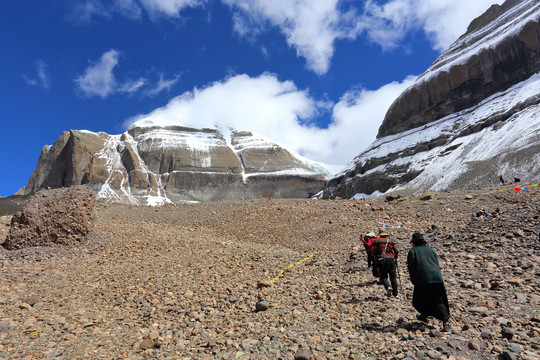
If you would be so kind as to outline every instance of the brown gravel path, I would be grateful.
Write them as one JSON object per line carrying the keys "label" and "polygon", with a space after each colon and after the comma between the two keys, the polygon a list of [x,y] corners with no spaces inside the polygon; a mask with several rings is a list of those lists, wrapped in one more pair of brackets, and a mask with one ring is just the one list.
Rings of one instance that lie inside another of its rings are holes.
{"label": "brown gravel path", "polygon": [[[95,228],[85,245],[75,248],[36,248],[0,253],[0,359],[293,359],[300,349],[308,349],[314,359],[494,359],[510,348],[520,352],[521,359],[534,359],[540,348],[540,219],[540,189],[515,193],[508,187],[478,190],[471,193],[434,193],[429,201],[413,195],[392,201],[241,200],[150,208],[100,204]],[[454,316],[459,324],[453,334],[440,334],[438,322],[424,325],[416,321],[410,298],[412,287],[401,263],[401,280],[405,295],[388,300],[369,273],[357,235],[387,225],[405,259],[412,231],[430,231],[428,239],[439,255]],[[474,214],[482,207],[490,212],[500,208],[500,217],[477,218]],[[268,301],[269,310],[256,312],[255,305],[260,300]],[[270,287],[264,286],[286,268],[283,275]],[[315,256],[298,265],[288,267],[311,254]]]}

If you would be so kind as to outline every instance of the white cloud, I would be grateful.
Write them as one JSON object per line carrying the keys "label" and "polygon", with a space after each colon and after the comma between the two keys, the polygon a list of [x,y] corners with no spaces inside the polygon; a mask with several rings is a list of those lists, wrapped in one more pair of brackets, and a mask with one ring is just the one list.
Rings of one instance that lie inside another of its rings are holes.
{"label": "white cloud", "polygon": [[178,124],[200,128],[218,126],[225,129],[251,130],[305,156],[310,159],[328,164],[337,164],[344,166],[349,162],[374,140],[387,109],[396,97],[415,80],[412,76],[399,83],[395,82],[384,86],[376,90],[363,90],[347,93],[334,107],[331,115],[332,121],[328,128],[323,129],[310,125],[312,120],[328,111],[329,104],[312,99],[307,91],[300,90],[290,81],[279,81],[274,74],[264,74],[258,77],[250,77],[246,75],[237,75],[219,82],[215,82],[204,88],[185,93],[171,100],[165,107],[159,108],[146,115],[139,115],[129,120],[126,127],[134,123],[159,125]]}
{"label": "white cloud", "polygon": [[306,59],[308,68],[319,74],[325,74],[330,67],[335,48],[335,41],[342,39],[355,39],[364,32],[370,40],[386,49],[400,46],[400,42],[411,32],[422,30],[428,37],[434,49],[444,51],[461,35],[465,32],[470,22],[484,12],[494,3],[502,4],[504,0],[392,0],[388,1],[368,0],[364,3],[363,14],[359,14],[354,8],[345,8],[346,0],[221,0],[233,9],[234,30],[241,36],[253,37],[270,28],[276,27],[283,33],[289,46],[296,48],[297,55]]}
{"label": "white cloud", "polygon": [[97,96],[104,98],[112,94],[116,91],[117,83],[113,71],[114,67],[118,64],[119,52],[115,50],[110,50],[102,55],[99,61],[87,68],[83,74],[75,80],[80,90],[88,97]]}
{"label": "white cloud", "polygon": [[164,79],[163,74],[159,74],[159,79],[157,84],[151,89],[150,89],[146,92],[148,96],[155,96],[163,91],[169,91],[173,85],[174,86],[178,81],[180,77],[177,75],[170,79]]}
{"label": "white cloud", "polygon": [[265,46],[261,46],[260,50],[262,55],[265,59],[269,59],[270,57],[269,51],[268,50]]}
{"label": "white cloud", "polygon": [[277,27],[285,37],[288,45],[296,49],[297,55],[306,59],[308,68],[319,74],[323,74],[328,71],[334,50],[334,40],[341,38],[351,37],[351,31],[355,33],[354,23],[338,9],[338,0],[221,0],[226,4],[230,6],[233,11],[234,30],[241,36],[254,35],[266,28]]}
{"label": "white cloud", "polygon": [[[468,25],[474,18],[482,14],[493,2],[501,4],[504,0],[366,0],[363,4],[363,13],[358,13],[361,5],[345,0],[220,0],[232,10],[233,29],[236,33],[253,41],[261,32],[277,29],[283,34],[288,45],[296,50],[298,56],[305,59],[308,68],[318,74],[324,74],[329,70],[334,53],[336,41],[346,39],[354,40],[364,32],[371,41],[386,49],[400,46],[400,42],[411,32],[422,30],[428,37],[434,49],[442,51],[449,47],[457,38],[465,32]],[[209,0],[114,0],[105,5],[103,0],[80,0],[74,4],[74,12],[79,20],[89,22],[92,16],[110,16],[115,13],[134,19],[140,19],[143,7],[151,17],[179,17],[182,10],[206,5]]]}
{"label": "white cloud", "polygon": [[51,85],[51,81],[48,72],[48,65],[44,62],[42,60],[38,60],[35,64],[37,78],[31,78],[23,74],[23,78],[29,85],[42,87],[46,89],[49,89]]}
{"label": "white cloud", "polygon": [[168,91],[176,84],[179,79],[179,74],[169,79],[164,78],[164,74],[159,74],[159,81],[149,89],[150,83],[146,77],[141,77],[135,80],[131,79],[123,81],[118,81],[113,71],[119,62],[120,52],[113,49],[103,54],[99,60],[87,68],[82,75],[74,80],[78,86],[78,90],[88,97],[99,96],[103,99],[116,93],[131,95],[138,93],[144,96],[155,96],[163,91]]}
{"label": "white cloud", "polygon": [[147,81],[145,78],[140,78],[136,80],[129,80],[125,82],[120,86],[119,85],[118,91],[124,93],[132,94],[138,91],[144,86],[146,85]]}
{"label": "white cloud", "polygon": [[118,13],[126,17],[133,19],[140,19],[141,17],[142,11],[138,4],[133,0],[115,0],[112,5],[113,11]]}
{"label": "white cloud", "polygon": [[330,158],[326,159],[325,152],[314,147],[309,150],[309,154],[313,154],[324,161],[330,161],[334,159],[344,159],[350,161],[374,141],[380,126],[388,109],[395,99],[407,88],[415,82],[416,76],[407,76],[402,82],[394,81],[375,90],[363,89],[359,91],[348,91],[333,108],[333,121],[328,130],[328,142],[331,147]]}
{"label": "white cloud", "polygon": [[373,0],[368,0],[365,5],[363,17],[359,21],[359,27],[365,30],[372,41],[378,44],[384,49],[399,46],[399,42],[410,32],[421,29],[426,33],[435,49],[441,51],[445,50],[460,36],[465,32],[470,22],[484,12],[494,3],[502,4],[505,0],[395,0],[387,1],[383,4]]}
{"label": "white cloud", "polygon": [[197,7],[203,5],[208,1],[205,0],[140,0],[140,1],[150,15],[164,15],[174,17],[178,17],[181,10],[187,7]]}
{"label": "white cloud", "polygon": [[45,88],[50,88],[51,81],[50,80],[48,73],[48,65],[43,62],[43,61],[39,60],[36,64],[36,68],[38,77],[42,86]]}
{"label": "white cloud", "polygon": [[90,23],[94,17],[104,17],[109,18],[115,15],[120,15],[132,19],[140,19],[144,8],[151,17],[163,16],[178,17],[180,13],[184,8],[201,6],[207,3],[207,0],[73,0],[68,3],[69,13],[67,18],[74,22],[85,24]]}
{"label": "white cloud", "polygon": [[315,105],[306,92],[298,91],[292,82],[280,82],[274,75],[264,74],[254,79],[246,75],[239,75],[228,78],[220,82],[215,82],[202,89],[195,89],[191,92],[187,92],[171,100],[165,107],[157,109],[147,115],[137,116],[133,121],[145,119],[157,124],[175,123],[199,127],[211,127],[218,124],[224,127],[232,127],[240,129],[249,129],[262,134],[270,132],[276,127],[280,128],[286,124],[290,127],[295,124],[298,118],[305,118],[313,115],[315,111]]}
{"label": "white cloud", "polygon": [[86,0],[70,3],[69,5],[71,8],[68,17],[71,21],[82,23],[89,23],[94,16],[108,16],[108,13],[102,3],[98,0]]}
{"label": "white cloud", "polygon": [[70,2],[69,3],[69,11],[68,18],[74,22],[86,24],[91,22],[92,18],[96,16],[103,17],[110,17],[115,14],[117,14],[132,19],[140,19],[142,14],[142,10],[135,0],[109,0],[103,3],[103,0],[75,0]]}
{"label": "white cloud", "polygon": [[234,32],[251,39],[263,31],[277,27],[285,37],[288,45],[296,49],[297,55],[306,59],[308,68],[318,74],[325,74],[329,69],[335,48],[335,41],[342,39],[356,39],[361,33],[366,33],[369,39],[384,49],[398,47],[407,34],[419,30],[424,31],[430,40],[434,49],[442,51],[449,47],[457,38],[465,32],[469,23],[476,17],[482,14],[494,2],[501,3],[505,0],[392,0],[382,2],[378,0],[366,0],[362,15],[354,8],[346,8],[347,0],[221,0],[233,10]]}
{"label": "white cloud", "polygon": [[37,86],[39,85],[37,80],[33,78],[30,78],[24,74],[22,76],[25,82],[29,85],[33,86]]}

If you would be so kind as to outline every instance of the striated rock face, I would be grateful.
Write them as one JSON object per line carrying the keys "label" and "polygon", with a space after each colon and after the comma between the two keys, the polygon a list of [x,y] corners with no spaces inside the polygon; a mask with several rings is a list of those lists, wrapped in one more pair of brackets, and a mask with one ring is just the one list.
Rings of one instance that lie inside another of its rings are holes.
{"label": "striated rock face", "polygon": [[54,188],[76,185],[90,185],[98,191],[98,196],[115,201],[128,201],[135,204],[156,204],[189,200],[199,201],[232,198],[269,196],[280,197],[306,197],[321,190],[325,183],[324,170],[312,163],[293,154],[276,144],[246,131],[233,131],[227,138],[217,129],[199,129],[177,126],[136,126],[121,135],[72,130],[63,133],[53,145],[44,147],[37,166],[24,190],[26,195],[48,186]]}
{"label": "striated rock face", "polygon": [[43,147],[37,167],[31,176],[28,183],[25,188],[24,194],[36,193],[40,189],[46,187],[65,187],[73,185],[80,185],[83,181],[86,166],[93,161],[92,157],[103,145],[107,134],[99,134],[95,136],[90,136],[88,132],[71,131],[69,132],[64,132],[52,146],[45,146]]}
{"label": "striated rock face", "polygon": [[341,197],[345,198],[360,197],[374,193],[401,190],[413,191],[462,189],[499,184],[500,175],[507,180],[540,178],[540,57],[540,2],[533,0],[509,1],[500,6],[494,5],[483,15],[471,23],[466,34],[459,38],[411,87],[401,94],[389,109],[379,131],[377,140],[354,160],[345,170],[329,182],[323,193],[324,198]]}
{"label": "striated rock face", "polygon": [[378,138],[395,134],[424,125],[458,111],[470,108],[493,94],[503,91],[527,79],[540,70],[540,31],[539,12],[540,4],[536,0],[514,1],[506,1],[502,6],[494,5],[483,15],[471,23],[466,34],[461,37],[420,77],[414,85],[401,94],[391,106],[379,130]]}
{"label": "striated rock face", "polygon": [[93,209],[95,200],[95,193],[89,187],[73,187],[61,189],[45,189],[40,191],[18,212],[12,218],[8,235],[2,246],[9,250],[37,246],[66,245],[72,245],[80,243],[92,228],[94,219]]}

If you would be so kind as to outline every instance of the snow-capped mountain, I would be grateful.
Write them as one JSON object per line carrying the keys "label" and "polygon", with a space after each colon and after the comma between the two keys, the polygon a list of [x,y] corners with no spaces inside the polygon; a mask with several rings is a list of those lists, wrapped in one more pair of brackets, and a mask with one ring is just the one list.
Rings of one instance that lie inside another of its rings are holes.
{"label": "snow-capped mountain", "polygon": [[350,198],[399,190],[414,190],[418,191],[473,188],[498,184],[501,175],[505,180],[540,178],[540,3],[536,0],[508,0],[502,5],[494,5],[471,23],[467,32],[445,51],[417,81],[400,95],[390,107],[380,128],[377,140],[353,160],[347,168],[330,181],[322,196]]}
{"label": "snow-capped mountain", "polygon": [[121,135],[72,130],[63,133],[53,145],[44,147],[36,168],[24,190],[24,194],[30,194],[48,186],[53,188],[76,185],[87,185],[96,189],[99,197],[113,201],[128,202],[135,204],[152,205],[183,201],[200,201],[233,198],[245,198],[266,196],[279,197],[306,197],[323,189],[327,174],[321,166],[289,151],[269,140],[247,131],[230,131],[226,134],[216,129],[199,129],[177,126],[155,126],[140,122]]}

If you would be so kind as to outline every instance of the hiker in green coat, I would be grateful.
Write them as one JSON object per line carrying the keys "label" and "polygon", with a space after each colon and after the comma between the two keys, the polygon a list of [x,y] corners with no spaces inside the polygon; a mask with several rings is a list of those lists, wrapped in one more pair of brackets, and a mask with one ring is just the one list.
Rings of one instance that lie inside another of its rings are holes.
{"label": "hiker in green coat", "polygon": [[427,323],[429,315],[443,322],[443,332],[451,332],[451,327],[448,321],[450,316],[449,307],[444,283],[436,253],[427,243],[421,233],[415,232],[412,236],[411,242],[414,246],[408,251],[407,263],[410,279],[414,286],[413,297],[413,306],[419,313],[416,318]]}

